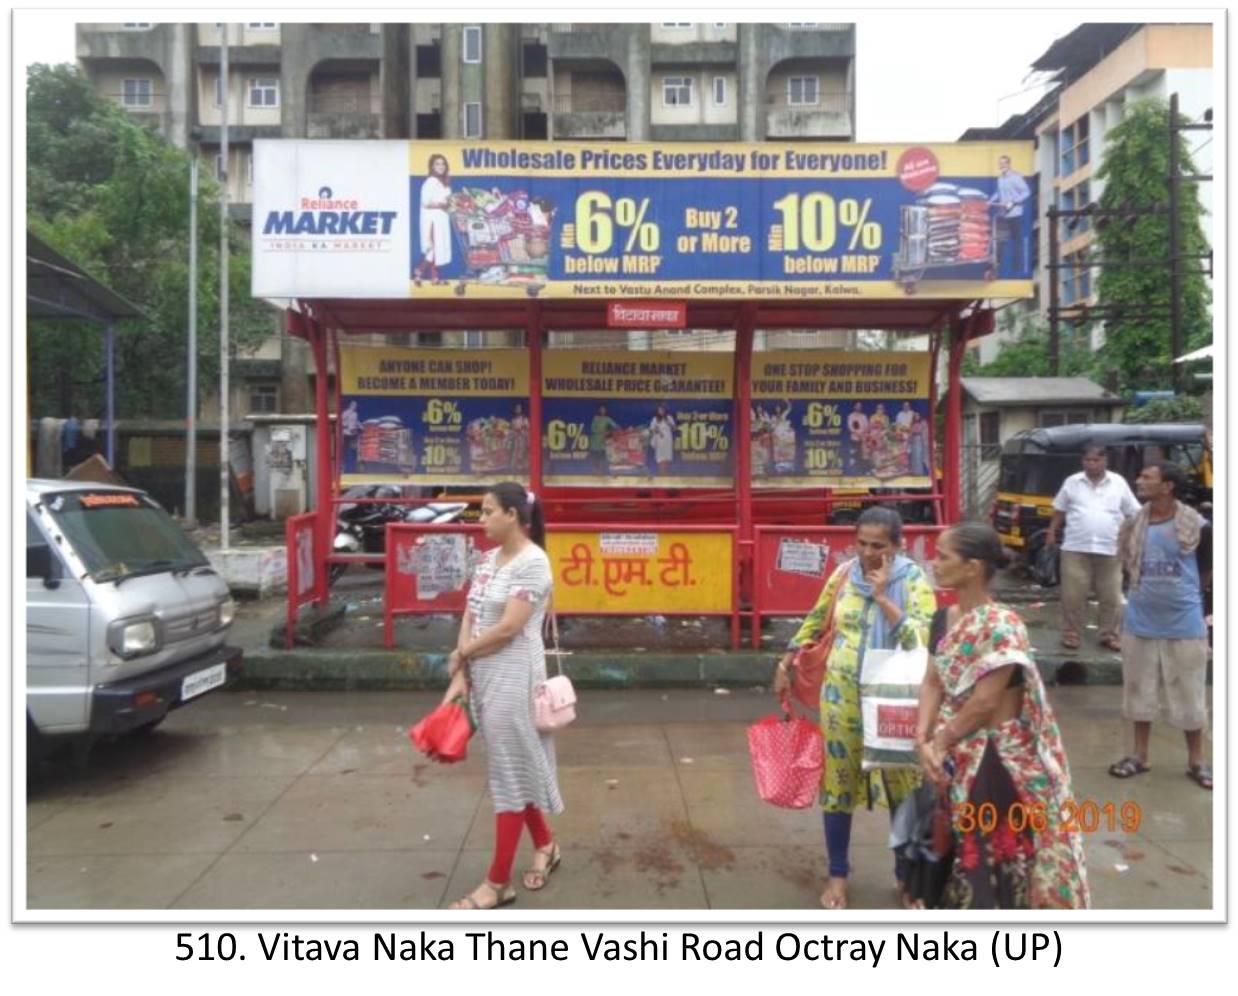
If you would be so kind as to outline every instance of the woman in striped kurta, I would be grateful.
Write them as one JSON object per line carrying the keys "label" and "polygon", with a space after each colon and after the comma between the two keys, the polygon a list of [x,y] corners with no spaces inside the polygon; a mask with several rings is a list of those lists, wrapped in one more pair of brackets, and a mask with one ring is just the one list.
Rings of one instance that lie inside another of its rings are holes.
{"label": "woman in striped kurta", "polygon": [[526,889],[541,890],[560,862],[560,849],[543,815],[564,810],[557,779],[553,736],[535,729],[533,690],[546,679],[545,650],[540,633],[552,590],[551,566],[543,549],[544,527],[540,505],[520,484],[499,484],[482,499],[482,521],[488,537],[500,545],[487,553],[474,575],[457,645],[449,663],[452,679],[445,701],[468,686],[470,706],[486,743],[489,786],[496,813],[496,842],[494,858],[487,879],[468,896],[451,905],[456,909],[489,909],[515,902],[516,893],[510,882],[515,853],[525,826],[529,829],[535,848],[533,863],[522,879]]}

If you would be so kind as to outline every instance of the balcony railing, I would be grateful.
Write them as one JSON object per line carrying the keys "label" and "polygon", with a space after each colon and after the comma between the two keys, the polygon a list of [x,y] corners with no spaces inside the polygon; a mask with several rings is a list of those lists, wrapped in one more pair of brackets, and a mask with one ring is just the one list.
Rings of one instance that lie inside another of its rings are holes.
{"label": "balcony railing", "polygon": [[310,114],[367,115],[381,114],[382,108],[381,99],[373,94],[362,95],[336,94],[320,94],[310,93],[309,110]]}
{"label": "balcony railing", "polygon": [[569,94],[556,94],[554,98],[554,113],[561,114],[598,113],[605,114],[626,113],[626,93],[618,92],[584,96]]}

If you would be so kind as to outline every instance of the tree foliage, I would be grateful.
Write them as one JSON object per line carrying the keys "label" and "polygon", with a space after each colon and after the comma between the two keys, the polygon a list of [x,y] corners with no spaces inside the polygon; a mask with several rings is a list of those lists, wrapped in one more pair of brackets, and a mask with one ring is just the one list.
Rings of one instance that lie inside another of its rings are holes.
{"label": "tree foliage", "polygon": [[1193,396],[1181,396],[1171,399],[1157,399],[1137,408],[1132,407],[1127,409],[1123,417],[1123,422],[1131,424],[1186,423],[1200,423],[1205,421],[1207,410],[1204,400]]}
{"label": "tree foliage", "polygon": [[[1104,211],[1163,208],[1168,204],[1169,148],[1169,107],[1163,100],[1144,100],[1128,106],[1122,121],[1107,134],[1107,151],[1097,176],[1105,186],[1098,206]],[[1169,220],[1163,213],[1096,223],[1099,255],[1106,263],[1166,260],[1165,265],[1107,265],[1100,269],[1098,292],[1100,306],[1168,313],[1170,301]],[[1107,324],[1105,348],[1097,355],[1101,370],[1115,372],[1122,390],[1166,389],[1172,384],[1171,326],[1168,317],[1126,319]],[[1180,185],[1180,238],[1181,313],[1188,351],[1210,342],[1209,291],[1201,272],[1201,260],[1190,257],[1208,250],[1201,222],[1203,214],[1195,182]],[[1188,175],[1195,171],[1184,134],[1178,133],[1180,170]]]}
{"label": "tree foliage", "polygon": [[[1049,353],[1049,329],[1046,321],[1038,315],[1025,313],[1016,315],[1009,309],[998,314],[998,334],[1003,337],[1002,351],[989,364],[982,364],[975,360],[964,368],[964,374],[968,376],[1001,377],[1051,376]],[[1061,332],[1059,347],[1059,376],[1087,376],[1091,374],[1094,360],[1089,344],[1084,335],[1064,325]]]}
{"label": "tree foliage", "polygon": [[[190,156],[95,93],[89,81],[72,66],[35,64],[27,72],[27,206],[29,230],[140,309],[145,317],[116,324],[116,403],[119,416],[183,417],[186,408]],[[31,321],[28,333],[30,410],[34,415],[97,416],[103,412],[103,335],[92,322]],[[198,360],[200,386],[213,383],[219,372],[219,186],[201,169],[198,205]],[[272,332],[271,309],[250,298],[250,249],[243,228],[229,224],[230,336],[235,356],[250,351]]]}

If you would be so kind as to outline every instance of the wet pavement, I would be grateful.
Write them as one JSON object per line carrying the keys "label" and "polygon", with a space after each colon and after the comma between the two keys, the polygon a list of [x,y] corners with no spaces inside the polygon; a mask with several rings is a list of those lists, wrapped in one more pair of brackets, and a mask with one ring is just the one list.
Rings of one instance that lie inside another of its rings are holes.
{"label": "wet pavement", "polygon": [[[433,693],[219,692],[173,715],[152,735],[100,744],[84,770],[62,760],[46,764],[30,788],[26,813],[28,906],[32,909],[435,909],[466,893],[485,875],[494,827],[480,741],[467,762],[447,767],[426,762],[407,744],[406,728],[438,701]],[[521,909],[815,909],[826,871],[818,812],[783,810],[764,804],[754,795],[744,727],[771,708],[768,694],[754,689],[591,691],[582,696],[579,722],[559,735],[560,782],[568,810],[552,821],[564,847],[564,862],[541,894],[520,892]],[[1115,909],[1207,909],[1212,903],[1212,796],[1186,779],[1182,735],[1163,725],[1154,726],[1151,773],[1123,782],[1107,776],[1105,766],[1126,752],[1129,734],[1118,716],[1120,689],[1096,686],[1051,689],[1081,802],[1139,804],[1142,825],[1132,834],[1102,823],[1086,842],[1094,907]],[[895,906],[885,812],[859,812],[853,836],[852,906],[863,910]],[[517,861],[517,872],[531,857],[527,838]]]}

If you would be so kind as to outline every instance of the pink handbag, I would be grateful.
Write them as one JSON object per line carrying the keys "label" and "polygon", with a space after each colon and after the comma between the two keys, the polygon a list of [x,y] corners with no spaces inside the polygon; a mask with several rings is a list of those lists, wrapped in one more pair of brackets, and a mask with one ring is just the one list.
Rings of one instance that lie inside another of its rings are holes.
{"label": "pink handbag", "polygon": [[763,800],[777,806],[795,809],[808,808],[817,800],[824,763],[822,738],[816,724],[795,715],[788,699],[782,699],[783,712],[762,718],[748,728],[750,758],[758,795]]}
{"label": "pink handbag", "polygon": [[535,689],[533,697],[535,725],[540,732],[554,732],[567,726],[576,719],[575,703],[578,699],[569,678],[562,673],[561,657],[565,654],[560,648],[556,614],[551,610],[551,624],[554,646],[551,652],[555,655],[558,674],[549,678]]}

